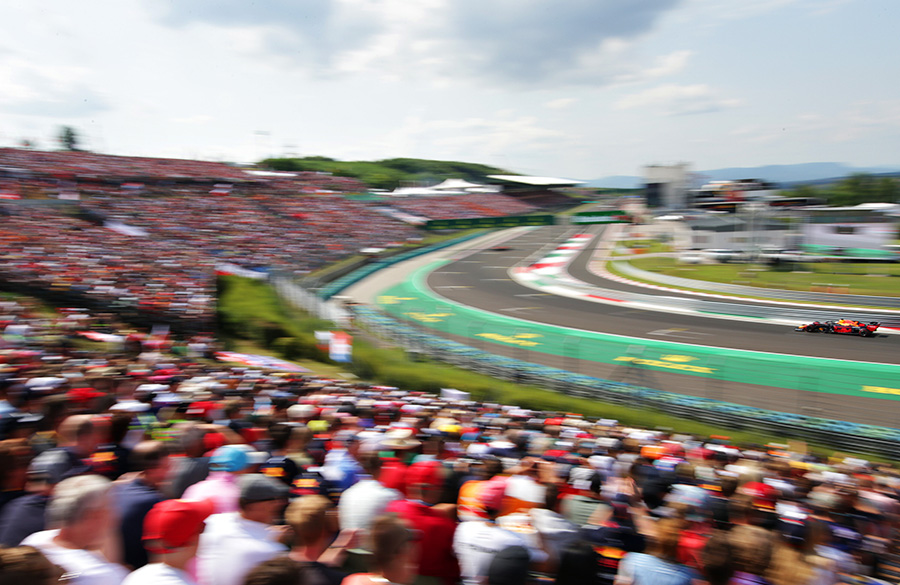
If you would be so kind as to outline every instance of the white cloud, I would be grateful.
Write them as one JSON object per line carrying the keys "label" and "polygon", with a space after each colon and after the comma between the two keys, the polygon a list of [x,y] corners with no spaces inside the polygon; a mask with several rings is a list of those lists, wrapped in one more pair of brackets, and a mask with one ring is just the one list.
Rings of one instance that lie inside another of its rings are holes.
{"label": "white cloud", "polygon": [[558,98],[545,103],[545,107],[549,109],[557,110],[561,110],[566,109],[570,107],[579,101],[575,98]]}
{"label": "white cloud", "polygon": [[740,100],[729,98],[721,98],[707,84],[680,85],[673,84],[666,84],[625,96],[617,101],[614,106],[616,109],[652,108],[665,115],[683,115],[709,113],[735,107],[740,105]]}
{"label": "white cloud", "polygon": [[172,118],[172,121],[179,124],[203,124],[213,120],[213,117],[205,114],[198,114],[196,115]]}
{"label": "white cloud", "polygon": [[693,55],[693,51],[687,50],[680,50],[663,56],[658,59],[656,64],[645,71],[643,76],[647,78],[655,78],[669,76],[682,72],[685,68],[689,59]]}
{"label": "white cloud", "polygon": [[22,58],[13,53],[0,60],[0,87],[4,87],[0,95],[0,104],[7,112],[33,116],[62,117],[80,117],[107,110],[108,106],[103,96],[91,87],[88,81],[88,73],[84,68],[64,65],[47,65]]}
{"label": "white cloud", "polygon": [[286,59],[315,77],[332,78],[360,71],[373,71],[389,79],[412,78],[438,84],[463,81],[483,84],[533,87],[546,82],[573,84],[607,84],[641,66],[636,58],[622,59],[622,49],[650,32],[661,17],[677,7],[681,0],[571,0],[561,3],[551,0],[490,0],[423,0],[412,3],[407,0],[309,0],[299,3],[288,0],[272,0],[261,4],[232,0],[206,1],[186,0],[166,4],[148,3],[160,23],[177,28],[200,25],[242,30],[254,30],[263,35],[262,48],[271,58]]}
{"label": "white cloud", "polygon": [[482,162],[504,160],[508,156],[525,153],[542,153],[569,140],[569,136],[565,133],[542,126],[537,118],[508,112],[498,112],[496,117],[470,117],[458,119],[424,119],[419,113],[408,116],[399,127],[384,136],[384,146],[390,153],[401,153],[424,149],[429,150],[435,158],[456,158],[460,160]]}

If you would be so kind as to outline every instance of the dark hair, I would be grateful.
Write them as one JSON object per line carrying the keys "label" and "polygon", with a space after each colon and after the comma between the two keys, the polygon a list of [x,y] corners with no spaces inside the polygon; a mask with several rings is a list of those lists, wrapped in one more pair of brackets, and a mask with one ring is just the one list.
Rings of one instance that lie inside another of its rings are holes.
{"label": "dark hair", "polygon": [[13,470],[26,468],[29,464],[32,457],[32,449],[24,439],[7,439],[0,442],[0,489],[7,487],[3,485]]}
{"label": "dark hair", "polygon": [[118,412],[113,414],[110,420],[109,438],[111,443],[118,444],[122,442],[130,429],[132,415],[124,413]]}
{"label": "dark hair", "polygon": [[360,454],[357,458],[360,465],[366,473],[373,476],[377,476],[382,467],[382,460],[377,452],[365,452]]}
{"label": "dark hair", "polygon": [[516,545],[504,548],[495,555],[489,566],[488,573],[488,585],[525,585],[529,574],[530,555],[527,549],[522,546]]}
{"label": "dark hair", "polygon": [[588,541],[581,539],[574,539],[561,550],[555,585],[593,585],[599,583],[597,570],[598,566],[597,554],[593,547]]}
{"label": "dark hair", "polygon": [[294,428],[293,426],[285,423],[276,423],[269,426],[268,433],[271,440],[271,447],[277,450],[281,450],[285,448],[290,440],[291,434]]}
{"label": "dark hair", "polygon": [[763,528],[756,526],[741,525],[733,527],[729,534],[729,541],[733,548],[736,568],[738,570],[756,575],[762,575],[770,565],[773,552],[773,536]]}
{"label": "dark hair", "polygon": [[263,562],[255,566],[245,577],[242,585],[307,585],[310,581],[307,568],[305,564],[282,555]]}
{"label": "dark hair", "polygon": [[735,573],[735,564],[734,551],[727,532],[721,531],[715,531],[708,540],[701,553],[701,561],[703,573],[710,585],[727,585]]}
{"label": "dark hair", "polygon": [[162,460],[169,455],[168,449],[166,444],[158,441],[143,441],[135,446],[129,456],[130,469],[134,471],[144,471],[152,469],[159,465]]}

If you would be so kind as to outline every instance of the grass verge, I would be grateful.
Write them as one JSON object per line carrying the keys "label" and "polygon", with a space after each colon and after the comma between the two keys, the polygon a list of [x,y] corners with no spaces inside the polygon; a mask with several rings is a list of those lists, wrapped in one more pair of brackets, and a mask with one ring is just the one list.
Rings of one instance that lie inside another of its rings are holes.
{"label": "grass verge", "polygon": [[893,264],[837,263],[805,263],[796,271],[785,269],[773,269],[761,264],[711,264],[685,265],[670,257],[653,256],[641,258],[631,257],[628,261],[637,268],[666,275],[727,284],[737,283],[747,286],[798,291],[833,292],[844,294],[895,297],[900,296],[900,288],[892,278],[900,276],[900,265]]}

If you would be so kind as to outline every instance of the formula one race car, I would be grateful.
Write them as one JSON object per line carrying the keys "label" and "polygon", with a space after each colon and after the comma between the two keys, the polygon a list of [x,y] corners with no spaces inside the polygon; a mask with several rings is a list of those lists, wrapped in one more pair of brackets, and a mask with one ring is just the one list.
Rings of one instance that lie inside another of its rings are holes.
{"label": "formula one race car", "polygon": [[855,335],[866,337],[874,336],[876,331],[881,324],[874,321],[868,323],[847,319],[840,319],[836,321],[815,322],[799,326],[794,330],[814,333],[819,332]]}

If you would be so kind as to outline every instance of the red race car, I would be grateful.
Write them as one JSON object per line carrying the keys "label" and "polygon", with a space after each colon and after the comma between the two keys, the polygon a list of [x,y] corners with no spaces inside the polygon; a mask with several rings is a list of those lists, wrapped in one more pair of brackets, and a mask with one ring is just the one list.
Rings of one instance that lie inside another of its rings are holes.
{"label": "red race car", "polygon": [[821,322],[817,321],[799,326],[794,330],[814,333],[819,332],[855,335],[866,337],[873,337],[880,324],[874,321],[867,323],[849,319],[840,319],[836,321],[829,321]]}

